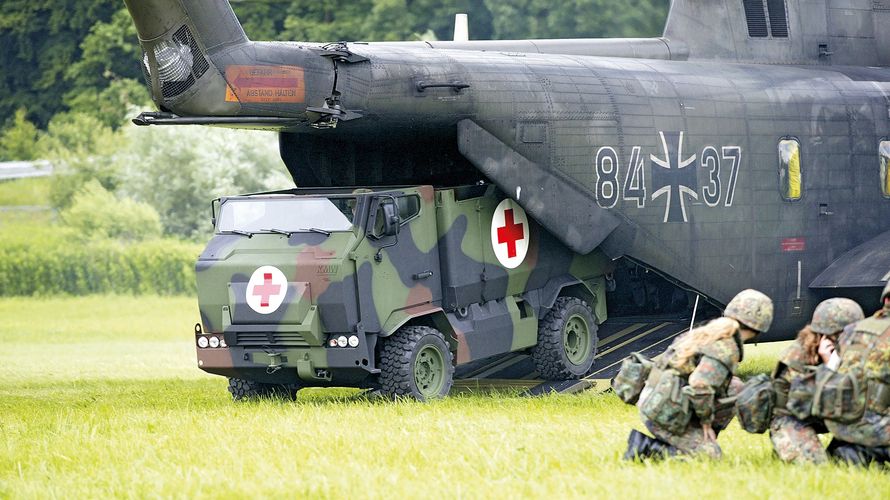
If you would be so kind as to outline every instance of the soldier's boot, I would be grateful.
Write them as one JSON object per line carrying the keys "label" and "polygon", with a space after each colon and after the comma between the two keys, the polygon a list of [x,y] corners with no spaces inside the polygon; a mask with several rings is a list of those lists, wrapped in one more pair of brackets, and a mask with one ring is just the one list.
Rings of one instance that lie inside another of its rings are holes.
{"label": "soldier's boot", "polygon": [[838,440],[839,439],[833,439],[826,450],[828,454],[833,460],[850,465],[864,467],[868,467],[873,460],[873,456],[866,447]]}
{"label": "soldier's boot", "polygon": [[657,459],[663,459],[676,456],[680,454],[679,449],[661,440],[653,438],[649,438],[651,439],[649,452],[651,457]]}
{"label": "soldier's boot", "polygon": [[646,451],[648,448],[649,437],[633,428],[630,433],[627,440],[627,447],[622,459],[626,461],[642,460],[646,455]]}
{"label": "soldier's boot", "polygon": [[890,467],[890,446],[886,446],[880,447],[871,448],[870,451],[873,459],[875,463],[879,464],[885,468]]}
{"label": "soldier's boot", "polygon": [[624,461],[641,461],[648,458],[659,459],[677,455],[680,451],[670,445],[636,430],[632,430],[628,438],[626,451],[623,457]]}

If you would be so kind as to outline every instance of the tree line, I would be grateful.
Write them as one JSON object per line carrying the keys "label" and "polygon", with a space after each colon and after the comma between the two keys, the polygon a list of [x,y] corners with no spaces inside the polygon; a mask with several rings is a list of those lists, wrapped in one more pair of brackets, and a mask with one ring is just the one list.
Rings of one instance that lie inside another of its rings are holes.
{"label": "tree line", "polygon": [[[129,104],[146,105],[149,101],[142,79],[141,52],[134,26],[120,0],[5,0],[0,15],[0,126],[0,159],[29,159],[40,152],[29,146],[56,115],[72,112],[90,114],[107,126],[114,128],[125,122]],[[342,40],[382,41],[451,38],[454,13],[468,13],[471,39],[497,39],[660,36],[670,0],[578,0],[555,2],[548,0],[325,0],[232,0],[232,4],[250,39],[259,40],[337,41]]]}

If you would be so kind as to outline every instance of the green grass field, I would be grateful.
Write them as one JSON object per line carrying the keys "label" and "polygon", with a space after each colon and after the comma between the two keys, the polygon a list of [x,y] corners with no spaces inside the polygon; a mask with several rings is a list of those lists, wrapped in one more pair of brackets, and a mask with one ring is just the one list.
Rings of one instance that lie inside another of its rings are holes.
{"label": "green grass field", "polygon": [[[235,404],[230,401],[222,378],[205,375],[195,367],[191,328],[197,318],[196,302],[191,298],[102,297],[0,300],[0,498],[79,498],[126,497],[228,498],[263,496],[314,498],[513,497],[649,497],[888,498],[890,479],[887,474],[833,466],[803,467],[783,465],[772,458],[767,435],[744,434],[735,424],[719,438],[726,454],[723,462],[684,461],[639,465],[620,462],[628,430],[640,424],[636,411],[610,394],[556,395],[529,400],[509,393],[463,394],[429,404],[372,401],[356,397],[352,390],[303,390],[296,403],[269,401]],[[751,349],[745,362],[745,373],[768,370],[781,346],[770,344]]]}
{"label": "green grass field", "polygon": [[0,181],[0,206],[17,206],[40,205],[49,205],[50,192],[52,180],[51,177],[37,177],[35,178],[28,178],[5,181]]}

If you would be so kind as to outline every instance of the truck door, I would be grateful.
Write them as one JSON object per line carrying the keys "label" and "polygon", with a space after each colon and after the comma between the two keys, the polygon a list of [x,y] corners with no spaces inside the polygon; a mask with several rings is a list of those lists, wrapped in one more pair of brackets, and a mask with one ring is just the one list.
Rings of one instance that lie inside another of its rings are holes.
{"label": "truck door", "polygon": [[[358,267],[363,321],[367,330],[382,327],[394,313],[426,304],[440,306],[442,295],[435,207],[433,187],[426,186],[391,195],[381,195],[372,206],[372,214],[368,231],[372,256]],[[386,235],[385,219],[388,209],[384,206],[394,204],[397,215],[398,232],[392,235]],[[376,323],[368,316],[376,316]],[[375,314],[369,315],[371,308]]]}

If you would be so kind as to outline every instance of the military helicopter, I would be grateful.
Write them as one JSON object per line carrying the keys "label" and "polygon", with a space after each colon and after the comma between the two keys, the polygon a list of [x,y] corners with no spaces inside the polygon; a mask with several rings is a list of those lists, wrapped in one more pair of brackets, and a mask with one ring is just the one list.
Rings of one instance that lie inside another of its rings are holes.
{"label": "military helicopter", "polygon": [[884,0],[673,0],[662,38],[643,39],[469,40],[430,42],[257,42],[249,40],[227,1],[126,0],[144,49],[143,69],[159,112],[144,113],[134,121],[143,125],[198,124],[279,131],[281,157],[299,187],[417,184],[452,185],[483,180],[497,185],[561,242],[582,255],[598,249],[622,263],[612,285],[636,298],[629,316],[674,303],[689,307],[700,300],[719,308],[741,288],[758,288],[775,299],[777,321],[765,340],[787,338],[805,323],[815,305],[825,296],[846,295],[873,309],[874,290],[890,277],[890,4]]}

